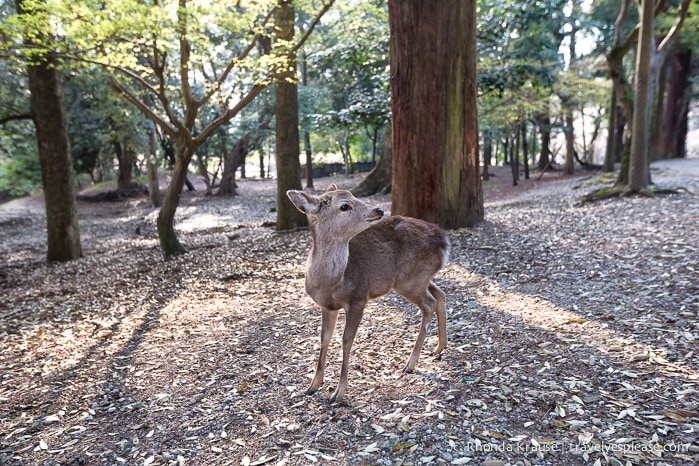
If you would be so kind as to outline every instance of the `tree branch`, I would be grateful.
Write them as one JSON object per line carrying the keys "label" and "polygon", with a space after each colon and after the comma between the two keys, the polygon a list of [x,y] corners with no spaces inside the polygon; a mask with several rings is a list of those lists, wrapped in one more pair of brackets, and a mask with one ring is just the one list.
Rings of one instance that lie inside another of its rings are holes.
{"label": "tree branch", "polygon": [[303,35],[290,51],[292,53],[296,53],[300,49],[310,36],[316,26],[324,15],[333,5],[335,0],[329,0],[328,3],[324,4],[322,9],[319,12],[314,18],[310,24],[308,28]]}
{"label": "tree branch", "polygon": [[679,6],[675,20],[670,30],[657,48],[658,53],[664,54],[675,41],[680,31],[684,21],[688,14],[689,5],[691,0],[683,0]]}
{"label": "tree branch", "polygon": [[174,138],[177,134],[177,130],[171,126],[168,122],[159,116],[150,108],[132,94],[117,81],[113,74],[109,74],[107,79],[109,85],[140,110],[149,118],[157,124],[170,136]]}
{"label": "tree branch", "polygon": [[25,114],[21,114],[11,115],[6,117],[0,118],[0,125],[2,125],[8,122],[13,121],[31,119],[33,119],[33,115],[30,113],[23,113]]}

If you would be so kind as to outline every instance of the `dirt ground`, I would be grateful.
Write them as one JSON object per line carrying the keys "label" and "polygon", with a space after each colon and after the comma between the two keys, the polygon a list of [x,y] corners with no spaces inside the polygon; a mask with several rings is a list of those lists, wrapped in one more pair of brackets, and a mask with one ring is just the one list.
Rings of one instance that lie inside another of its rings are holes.
{"label": "dirt ground", "polygon": [[[201,189],[183,194],[175,225],[188,254],[167,260],[160,255],[155,227],[156,212],[143,198],[110,203],[78,203],[84,258],[65,264],[45,264],[45,218],[40,198],[16,200],[0,208],[0,465],[350,465],[466,464],[491,466],[520,465],[691,465],[699,462],[699,199],[699,175],[695,159],[654,166],[651,176],[662,187],[683,187],[687,192],[653,198],[633,197],[577,206],[580,196],[612,180],[597,173],[580,173],[569,179],[554,172],[512,188],[507,169],[495,169],[496,177],[483,184],[487,219],[475,228],[450,231],[451,260],[436,281],[447,293],[449,347],[439,359],[429,354],[437,339],[434,327],[414,373],[401,373],[417,334],[418,310],[394,293],[369,304],[353,349],[346,404],[327,403],[339,376],[340,330],[334,335],[323,389],[314,396],[305,396],[318,353],[320,314],[304,291],[304,264],[311,243],[307,230],[280,234],[262,224],[275,220],[276,193],[273,181],[242,181],[238,198],[204,197]],[[330,182],[351,188],[360,178],[316,179],[322,189]],[[374,196],[364,200],[390,211],[389,196]]]}

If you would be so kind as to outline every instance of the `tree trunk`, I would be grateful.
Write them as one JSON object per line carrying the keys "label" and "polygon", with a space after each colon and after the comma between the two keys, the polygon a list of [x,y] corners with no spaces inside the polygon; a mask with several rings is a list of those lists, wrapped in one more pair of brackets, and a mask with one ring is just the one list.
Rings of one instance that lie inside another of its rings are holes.
{"label": "tree trunk", "polygon": [[355,187],[352,191],[356,196],[367,196],[380,193],[386,193],[390,192],[392,180],[392,162],[391,131],[391,125],[387,124],[384,131],[381,157],[373,169],[360,184]]}
{"label": "tree trunk", "polygon": [[187,253],[185,248],[180,244],[174,229],[174,219],[180,196],[186,180],[188,167],[194,152],[184,145],[178,143],[176,156],[171,181],[167,189],[165,197],[157,219],[157,229],[160,242],[161,248],[165,256],[169,256]]}
{"label": "tree trunk", "polygon": [[574,143],[573,112],[569,105],[565,112],[565,126],[564,130],[566,142],[566,154],[563,172],[564,175],[573,175],[574,173],[575,150]]}
{"label": "tree trunk", "polygon": [[224,168],[217,195],[229,196],[233,196],[237,195],[237,185],[235,181],[235,173],[240,166],[245,163],[245,159],[250,149],[251,141],[251,133],[247,131],[236,143],[224,161]]}
{"label": "tree trunk", "polygon": [[482,179],[486,181],[490,179],[489,168],[491,163],[492,153],[492,141],[491,134],[490,130],[483,130],[483,146],[484,144],[483,153],[483,164]]}
{"label": "tree trunk", "polygon": [[[39,57],[35,57],[35,62],[27,65],[28,82],[30,93],[30,110],[35,125],[45,201],[47,229],[47,261],[69,261],[82,257],[82,252],[75,194],[76,185],[70,153],[70,146],[65,109],[63,89],[58,68],[58,63],[52,53]],[[16,0],[17,11],[21,14],[26,14],[24,0]],[[27,45],[32,45],[31,38],[27,38]]]}
{"label": "tree trunk", "polygon": [[642,0],[640,14],[640,28],[638,40],[638,49],[636,55],[634,95],[634,107],[632,128],[631,147],[629,163],[629,175],[627,187],[630,192],[638,193],[646,190],[649,181],[648,162],[649,136],[648,132],[649,124],[649,99],[651,91],[651,56],[653,52],[653,44],[654,0]]}
{"label": "tree trunk", "polygon": [[149,199],[152,207],[160,207],[161,204],[159,183],[157,165],[157,160],[155,144],[155,131],[149,128],[148,132],[149,150],[149,154],[147,158],[147,167],[149,190]]}
{"label": "tree trunk", "polygon": [[541,145],[540,154],[537,166],[538,169],[542,171],[547,170],[551,164],[551,156],[549,144],[550,144],[550,140],[551,122],[548,113],[541,116],[539,127],[541,136]]}
{"label": "tree trunk", "polygon": [[391,0],[389,5],[391,89],[391,106],[393,118],[393,156],[392,213],[416,217],[436,223],[446,228],[472,227],[483,218],[483,198],[479,167],[476,61],[476,2],[464,2],[460,0],[442,0],[438,4],[416,0]]}
{"label": "tree trunk", "polygon": [[519,157],[519,141],[518,136],[519,132],[516,124],[512,135],[511,148],[511,154],[510,158],[511,162],[511,166],[512,182],[513,186],[517,186],[519,177],[518,169]]}
{"label": "tree trunk", "polygon": [[523,157],[524,177],[526,180],[530,180],[529,164],[528,157],[529,159],[528,150],[527,131],[527,127],[526,120],[522,120],[520,124],[521,128],[521,138]]}
{"label": "tree trunk", "polygon": [[[296,209],[286,195],[287,190],[302,190],[299,155],[299,127],[298,104],[298,91],[296,81],[296,56],[293,52],[286,56],[287,61],[286,66],[279,74],[275,83],[276,150],[277,180],[277,216],[276,229],[280,231],[293,229],[307,225],[307,217]],[[276,10],[275,20],[278,40],[287,41],[292,41],[294,34],[294,9],[292,0],[280,0]]]}
{"label": "tree trunk", "polygon": [[125,190],[129,188],[132,183],[132,174],[134,158],[133,150],[126,145],[118,141],[113,141],[114,148],[118,163],[118,171],[117,186],[119,190]]}
{"label": "tree trunk", "polygon": [[50,57],[46,57],[40,62],[27,67],[29,86],[31,94],[30,102],[36,133],[46,208],[47,234],[47,261],[67,261],[82,258],[82,253],[75,195],[75,181],[70,153],[70,149],[62,87],[55,60]]}
{"label": "tree trunk", "polygon": [[686,142],[687,124],[690,82],[692,49],[677,49],[672,55],[666,104],[665,107],[662,128],[662,135],[660,154],[662,158],[686,157]]}

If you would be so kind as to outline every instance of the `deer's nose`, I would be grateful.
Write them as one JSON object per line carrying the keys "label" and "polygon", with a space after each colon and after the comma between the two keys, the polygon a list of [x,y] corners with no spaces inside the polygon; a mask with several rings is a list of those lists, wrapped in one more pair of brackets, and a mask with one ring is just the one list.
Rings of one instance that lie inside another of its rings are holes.
{"label": "deer's nose", "polygon": [[383,210],[379,208],[375,208],[374,210],[381,218],[384,214],[384,211]]}

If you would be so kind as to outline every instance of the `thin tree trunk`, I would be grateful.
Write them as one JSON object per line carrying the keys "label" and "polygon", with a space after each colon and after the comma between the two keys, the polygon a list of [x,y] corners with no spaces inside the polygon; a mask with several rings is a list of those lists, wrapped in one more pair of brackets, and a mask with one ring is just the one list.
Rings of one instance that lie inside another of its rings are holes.
{"label": "thin tree trunk", "polygon": [[[293,52],[286,56],[288,60],[288,67],[280,73],[275,83],[276,148],[277,182],[277,218],[276,227],[278,231],[295,229],[307,225],[307,217],[296,209],[286,195],[287,190],[302,190],[299,155],[299,142],[298,91],[295,81],[296,75],[296,56]],[[280,0],[276,12],[276,19],[277,39],[285,41],[292,41],[294,36],[294,9],[292,0]]]}
{"label": "thin tree trunk", "polygon": [[490,175],[489,172],[489,167],[491,162],[492,154],[492,143],[491,134],[490,130],[483,130],[483,142],[484,146],[483,151],[483,164],[482,179],[485,181],[489,180]]}
{"label": "thin tree trunk", "polygon": [[563,175],[570,175],[574,174],[574,166],[575,156],[574,139],[573,116],[572,108],[566,108],[565,117],[565,128],[564,128],[566,143],[566,154]]}
{"label": "thin tree trunk", "polygon": [[522,120],[520,124],[521,128],[521,140],[523,152],[523,157],[524,176],[526,180],[530,179],[529,167],[529,163],[528,159],[529,157],[528,152],[527,129],[526,120]]}
{"label": "thin tree trunk", "polygon": [[174,229],[174,219],[180,196],[186,180],[187,170],[193,154],[192,150],[182,144],[177,144],[177,154],[170,183],[167,189],[166,195],[159,213],[157,220],[157,227],[161,248],[165,256],[183,254],[187,252],[178,239]]}
{"label": "thin tree trunk", "polygon": [[160,195],[160,191],[156,161],[157,161],[155,142],[155,131],[149,128],[148,132],[149,150],[149,154],[147,158],[147,168],[149,187],[149,200],[152,207],[160,207],[161,203]]}

